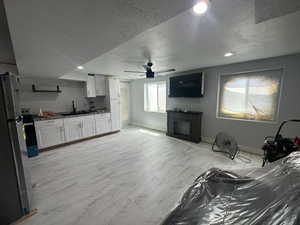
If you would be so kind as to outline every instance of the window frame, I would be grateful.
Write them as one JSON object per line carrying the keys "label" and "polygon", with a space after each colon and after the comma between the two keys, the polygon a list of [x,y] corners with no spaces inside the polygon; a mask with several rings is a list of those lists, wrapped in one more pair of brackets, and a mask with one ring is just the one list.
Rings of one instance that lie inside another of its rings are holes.
{"label": "window frame", "polygon": [[[145,86],[147,86],[150,84],[164,84],[165,86],[166,92],[165,90],[166,94],[165,92],[166,102],[167,100],[167,90],[168,86],[167,85],[167,81],[153,81],[149,82],[144,82],[144,97],[143,95],[144,100],[144,104],[143,108],[144,112],[151,113],[155,113],[166,114],[167,112],[167,107],[166,105],[165,111],[152,111],[144,109],[149,107],[145,107],[146,104],[145,99]],[[159,99],[158,88],[156,88],[157,92],[157,103],[159,102],[158,99]],[[148,87],[147,88],[147,100],[148,98]],[[148,99],[147,101],[147,106],[148,104]],[[159,109],[159,105],[157,105],[158,107]],[[167,103],[166,104],[167,106]]]}
{"label": "window frame", "polygon": [[[285,71],[284,68],[280,67],[279,68],[277,67],[278,68],[273,68],[261,69],[246,71],[239,72],[225,73],[219,73],[218,78],[218,87],[217,96],[216,115],[216,119],[231,120],[249,122],[262,123],[273,124],[277,124],[279,120],[280,108],[284,79],[284,75]],[[280,70],[281,72],[279,90],[278,101],[275,118],[273,121],[261,120],[257,120],[238,118],[233,118],[229,117],[219,116],[220,97],[221,85],[221,77],[224,76],[237,75],[242,75],[248,73],[264,72],[271,71],[278,71]]]}

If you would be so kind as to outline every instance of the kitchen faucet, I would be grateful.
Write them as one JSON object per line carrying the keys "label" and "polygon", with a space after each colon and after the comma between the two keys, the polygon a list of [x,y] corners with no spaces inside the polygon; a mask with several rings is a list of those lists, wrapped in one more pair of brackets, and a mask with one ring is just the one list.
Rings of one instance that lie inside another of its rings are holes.
{"label": "kitchen faucet", "polygon": [[73,113],[76,113],[77,109],[77,107],[75,105],[75,101],[73,99],[72,104]]}

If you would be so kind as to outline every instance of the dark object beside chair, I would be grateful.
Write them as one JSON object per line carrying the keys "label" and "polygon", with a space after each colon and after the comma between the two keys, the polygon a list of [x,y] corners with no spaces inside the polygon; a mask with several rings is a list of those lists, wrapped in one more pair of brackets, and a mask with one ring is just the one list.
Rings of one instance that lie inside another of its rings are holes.
{"label": "dark object beside chair", "polygon": [[264,151],[263,162],[262,166],[264,167],[267,162],[273,162],[278,160],[287,156],[291,153],[298,150],[298,145],[293,142],[290,138],[284,138],[280,133],[284,125],[289,122],[300,122],[300,120],[288,120],[282,122],[275,136],[276,137],[270,137],[272,136],[265,137],[264,146],[263,144],[262,150]]}

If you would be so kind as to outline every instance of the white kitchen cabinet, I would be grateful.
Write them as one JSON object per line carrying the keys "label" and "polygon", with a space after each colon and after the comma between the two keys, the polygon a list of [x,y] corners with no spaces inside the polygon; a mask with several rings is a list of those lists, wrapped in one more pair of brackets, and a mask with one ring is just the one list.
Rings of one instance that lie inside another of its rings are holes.
{"label": "white kitchen cabinet", "polygon": [[110,78],[108,81],[109,87],[109,98],[112,99],[120,99],[120,83],[119,79]]}
{"label": "white kitchen cabinet", "polygon": [[111,118],[112,124],[112,131],[117,131],[121,129],[121,121],[120,104],[120,100],[116,99],[110,99]]}
{"label": "white kitchen cabinet", "polygon": [[86,83],[86,97],[96,97],[96,91],[95,80],[95,76],[93,75],[88,75],[88,77]]}
{"label": "white kitchen cabinet", "polygon": [[95,116],[93,115],[89,116],[83,116],[82,119],[82,134],[83,138],[85,138],[95,136],[96,132],[95,127]]}
{"label": "white kitchen cabinet", "polygon": [[105,96],[106,94],[106,78],[104,76],[96,75],[95,76],[95,82],[96,96]]}
{"label": "white kitchen cabinet", "polygon": [[105,96],[106,94],[106,79],[104,76],[100,75],[95,75],[89,74],[87,79],[86,86],[86,97],[92,97],[101,96]]}
{"label": "white kitchen cabinet", "polygon": [[108,81],[109,87],[109,101],[111,116],[111,123],[112,131],[119,131],[121,128],[121,122],[120,103],[120,83],[119,79],[110,78]]}
{"label": "white kitchen cabinet", "polygon": [[38,121],[35,122],[36,135],[37,135],[38,148],[42,149],[66,143],[98,135],[109,133],[112,131],[112,126],[111,113],[99,113],[101,114],[89,115],[84,115],[76,117],[70,117],[62,119],[58,119]]}
{"label": "white kitchen cabinet", "polygon": [[76,117],[72,118],[68,118],[64,119],[65,137],[66,142],[69,142],[84,138],[83,137],[82,130],[83,126],[83,122],[81,117]]}
{"label": "white kitchen cabinet", "polygon": [[96,114],[95,117],[96,131],[96,135],[99,135],[111,132],[112,131],[112,127],[111,114],[109,113],[104,113],[102,114]]}
{"label": "white kitchen cabinet", "polygon": [[35,124],[36,134],[37,136],[38,148],[41,149],[61,144],[63,144],[65,141],[64,126],[63,119],[54,119],[56,120],[36,121]]}

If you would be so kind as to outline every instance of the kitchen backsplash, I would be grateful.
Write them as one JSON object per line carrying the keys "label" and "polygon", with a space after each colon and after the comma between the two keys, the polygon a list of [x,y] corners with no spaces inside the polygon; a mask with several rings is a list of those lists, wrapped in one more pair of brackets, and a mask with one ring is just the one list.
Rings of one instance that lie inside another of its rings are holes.
{"label": "kitchen backsplash", "polygon": [[[85,82],[54,79],[50,79],[28,78],[24,77],[21,80],[20,104],[21,108],[30,109],[30,113],[35,114],[39,113],[40,107],[43,111],[60,112],[68,112],[72,111],[72,102],[73,100],[77,102],[78,110],[89,110],[90,106],[89,101],[85,96]],[[56,90],[56,86],[59,85],[62,92],[60,93],[44,93],[32,92],[32,84],[34,84],[37,89],[50,90]],[[98,100],[97,96],[95,103],[95,107],[100,108],[106,107],[104,106],[105,101]]]}
{"label": "kitchen backsplash", "polygon": [[101,110],[105,108],[107,108],[106,105],[106,97],[102,96],[96,96],[98,97],[91,98],[87,98],[87,100],[89,107],[90,110]]}

